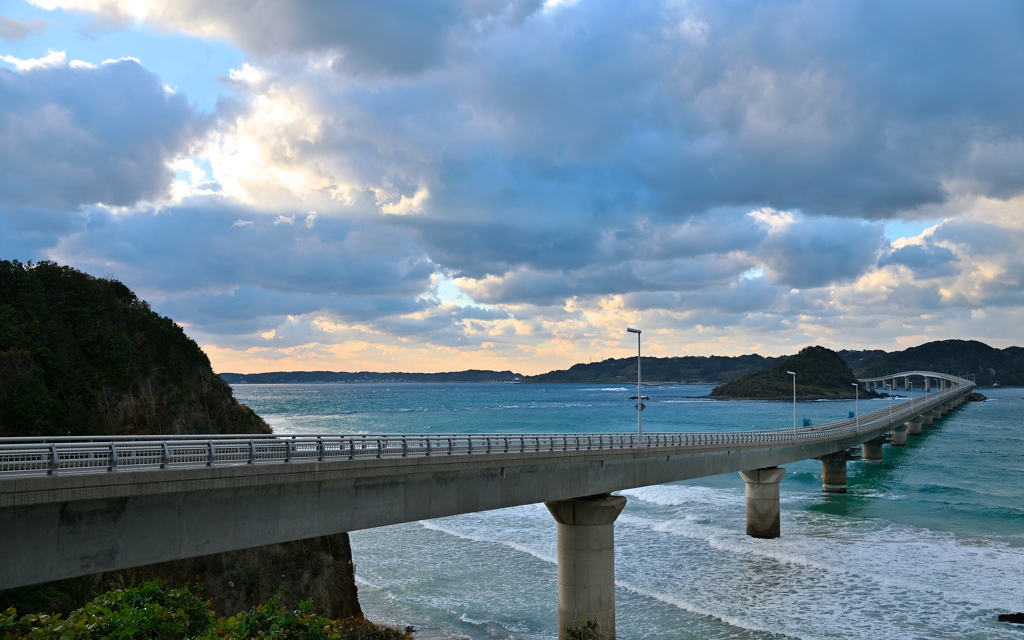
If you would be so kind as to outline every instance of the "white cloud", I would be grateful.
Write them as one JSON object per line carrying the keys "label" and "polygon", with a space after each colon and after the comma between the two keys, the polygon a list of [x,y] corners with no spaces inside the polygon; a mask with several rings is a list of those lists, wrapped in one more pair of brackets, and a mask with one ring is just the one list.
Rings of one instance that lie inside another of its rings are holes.
{"label": "white cloud", "polygon": [[[20,72],[31,71],[37,69],[41,69],[70,66],[65,52],[50,50],[47,55],[41,58],[31,59],[20,59],[10,55],[0,56],[0,59],[15,67]],[[84,65],[87,63],[78,63]]]}
{"label": "white cloud", "polygon": [[403,194],[397,203],[382,204],[380,208],[382,212],[395,215],[404,215],[420,211],[429,196],[429,191],[426,189],[418,189],[412,198]]}

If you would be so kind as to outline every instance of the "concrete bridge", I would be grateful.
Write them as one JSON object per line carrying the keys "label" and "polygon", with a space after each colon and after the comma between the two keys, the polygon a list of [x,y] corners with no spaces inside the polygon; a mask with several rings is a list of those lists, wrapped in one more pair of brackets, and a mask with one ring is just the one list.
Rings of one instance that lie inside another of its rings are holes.
{"label": "concrete bridge", "polygon": [[966,379],[930,372],[906,372],[860,382],[866,386],[916,376],[939,381],[938,391],[844,421],[782,430],[714,433],[607,434],[454,434],[450,435],[135,437],[55,438],[43,440],[2,439],[0,453],[0,589],[329,534],[466,513],[544,502],[557,522],[559,633],[582,618],[597,621],[603,634],[614,636],[614,522],[627,501],[613,491],[739,471],[746,483],[747,534],[763,538],[779,537],[779,483],[786,472],[778,465],[813,458],[823,461],[823,491],[846,492],[846,461],[857,446],[865,459],[882,459],[884,442],[897,447],[963,401],[974,385]]}

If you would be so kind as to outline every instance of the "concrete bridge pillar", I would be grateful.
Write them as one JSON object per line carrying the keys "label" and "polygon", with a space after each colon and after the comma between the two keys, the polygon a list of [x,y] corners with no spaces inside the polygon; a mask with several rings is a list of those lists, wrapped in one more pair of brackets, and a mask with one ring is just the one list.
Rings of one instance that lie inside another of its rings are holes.
{"label": "concrete bridge pillar", "polygon": [[919,416],[922,426],[927,427],[931,427],[934,417],[934,413],[930,410],[923,413]]}
{"label": "concrete bridge pillar", "polygon": [[906,442],[908,426],[906,422],[898,426],[894,427],[891,433],[891,437],[890,444],[893,446],[905,446]]}
{"label": "concrete bridge pillar", "polygon": [[626,504],[626,497],[599,494],[580,498],[544,503],[557,523],[558,621],[558,639],[563,640],[567,637],[567,628],[577,624],[581,619],[596,622],[601,637],[615,638],[614,523]]}
{"label": "concrete bridge pillar", "polygon": [[746,517],[747,521],[746,532],[749,536],[759,538],[778,538],[780,534],[780,497],[779,484],[787,471],[783,468],[775,467],[765,468],[739,472],[746,484]]}
{"label": "concrete bridge pillar", "polygon": [[907,433],[908,436],[917,436],[921,435],[922,431],[922,417],[916,417],[911,419],[906,423],[908,428]]}
{"label": "concrete bridge pillar", "polygon": [[845,452],[842,451],[837,453],[821,457],[822,467],[822,491],[828,493],[847,493],[847,476],[846,463],[847,461]]}
{"label": "concrete bridge pillar", "polygon": [[931,388],[931,378],[927,376],[924,379],[924,388],[926,393],[930,392]]}
{"label": "concrete bridge pillar", "polygon": [[950,410],[950,403],[945,403],[938,407],[940,417],[947,415]]}
{"label": "concrete bridge pillar", "polygon": [[862,459],[867,460],[883,460],[883,445],[885,441],[885,437],[876,437],[874,439],[864,442],[862,446]]}

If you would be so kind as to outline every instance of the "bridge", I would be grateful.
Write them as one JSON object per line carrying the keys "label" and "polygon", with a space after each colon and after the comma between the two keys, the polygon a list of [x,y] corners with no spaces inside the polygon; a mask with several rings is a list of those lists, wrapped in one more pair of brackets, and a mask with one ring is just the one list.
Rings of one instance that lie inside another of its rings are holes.
{"label": "bridge", "polygon": [[583,618],[596,621],[604,634],[614,636],[614,523],[627,501],[615,491],[739,471],[746,484],[747,534],[768,539],[780,535],[779,483],[786,472],[779,465],[814,458],[822,461],[823,492],[846,492],[846,463],[857,448],[865,459],[882,459],[884,443],[897,447],[964,401],[975,385],[965,378],[932,372],[904,372],[860,381],[867,388],[921,379],[935,392],[839,422],[774,430],[705,433],[603,434],[515,434],[114,437],[5,438],[0,446],[0,589],[342,532],[487,510],[544,502],[557,523],[559,632]]}

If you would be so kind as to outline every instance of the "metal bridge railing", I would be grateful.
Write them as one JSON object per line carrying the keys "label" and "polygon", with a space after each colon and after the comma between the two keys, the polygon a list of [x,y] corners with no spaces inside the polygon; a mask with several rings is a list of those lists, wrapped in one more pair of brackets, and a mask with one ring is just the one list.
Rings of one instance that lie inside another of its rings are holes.
{"label": "metal bridge railing", "polygon": [[788,444],[836,439],[873,431],[896,424],[941,404],[951,397],[964,391],[962,386],[931,394],[911,405],[906,401],[892,408],[891,419],[888,407],[855,418],[818,426],[760,431],[651,433],[639,437],[629,433],[492,434],[231,436],[62,437],[45,439],[5,438],[0,446],[0,477],[160,469],[209,466],[271,464],[385,458],[451,456],[676,447],[736,446],[745,447],[767,444]]}

